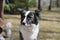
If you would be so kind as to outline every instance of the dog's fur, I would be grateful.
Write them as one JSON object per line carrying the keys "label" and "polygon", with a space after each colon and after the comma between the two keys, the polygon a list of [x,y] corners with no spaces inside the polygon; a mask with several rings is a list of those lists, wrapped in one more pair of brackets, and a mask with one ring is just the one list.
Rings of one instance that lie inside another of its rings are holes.
{"label": "dog's fur", "polygon": [[5,39],[2,34],[3,29],[0,27],[0,40],[5,40]]}
{"label": "dog's fur", "polygon": [[12,30],[11,32],[12,24],[11,22],[7,22],[6,25],[6,27],[4,31],[6,35],[6,37],[9,37],[7,38],[11,37],[11,34]]}
{"label": "dog's fur", "polygon": [[0,30],[0,31],[4,31],[6,35],[6,36],[3,37],[11,37],[11,30],[12,26],[11,22],[7,22],[7,20],[5,24],[5,20],[4,20],[0,18],[0,28],[2,28],[2,30]]}
{"label": "dog's fur", "polygon": [[0,36],[0,40],[5,40],[5,39],[1,33]]}
{"label": "dog's fur", "polygon": [[35,12],[27,11],[25,11],[19,8],[18,11],[20,12],[21,16],[21,21],[20,34],[20,39],[23,40],[37,40],[38,35],[39,31],[39,21],[38,23],[39,15],[39,10],[35,10]]}

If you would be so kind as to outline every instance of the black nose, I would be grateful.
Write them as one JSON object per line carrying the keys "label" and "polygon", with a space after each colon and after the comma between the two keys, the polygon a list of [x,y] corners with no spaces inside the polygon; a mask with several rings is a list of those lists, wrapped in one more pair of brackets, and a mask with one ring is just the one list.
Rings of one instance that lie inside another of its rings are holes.
{"label": "black nose", "polygon": [[25,25],[24,21],[22,24],[23,25]]}

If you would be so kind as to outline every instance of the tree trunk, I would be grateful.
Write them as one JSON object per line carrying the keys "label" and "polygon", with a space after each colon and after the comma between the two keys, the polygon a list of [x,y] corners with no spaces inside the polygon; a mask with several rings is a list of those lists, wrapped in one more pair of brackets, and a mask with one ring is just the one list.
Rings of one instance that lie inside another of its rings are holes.
{"label": "tree trunk", "polygon": [[4,16],[3,18],[4,12],[4,4],[5,0],[0,0],[0,18],[2,18],[3,20]]}
{"label": "tree trunk", "polygon": [[50,4],[48,8],[49,11],[51,11],[51,8],[52,0],[50,0]]}
{"label": "tree trunk", "polygon": [[59,0],[56,0],[56,6],[59,7]]}
{"label": "tree trunk", "polygon": [[41,4],[41,0],[38,0],[38,8],[41,12],[42,11]]}

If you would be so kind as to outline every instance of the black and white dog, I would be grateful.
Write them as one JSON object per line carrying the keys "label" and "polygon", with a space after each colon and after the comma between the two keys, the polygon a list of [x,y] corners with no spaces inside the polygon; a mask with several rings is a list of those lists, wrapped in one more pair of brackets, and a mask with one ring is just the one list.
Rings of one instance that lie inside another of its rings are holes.
{"label": "black and white dog", "polygon": [[23,40],[37,40],[38,35],[39,31],[39,21],[38,23],[39,15],[39,10],[35,10],[35,12],[27,11],[21,10],[23,9],[18,8],[18,10],[21,15],[21,25],[19,29],[20,31],[20,39]]}

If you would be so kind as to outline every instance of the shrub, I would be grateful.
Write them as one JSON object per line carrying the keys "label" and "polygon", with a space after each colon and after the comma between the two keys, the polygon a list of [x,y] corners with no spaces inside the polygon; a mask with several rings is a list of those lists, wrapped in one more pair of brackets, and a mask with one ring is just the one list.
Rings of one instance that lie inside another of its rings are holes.
{"label": "shrub", "polygon": [[10,6],[6,4],[5,3],[5,8],[3,9],[10,11]]}
{"label": "shrub", "polygon": [[29,3],[30,6],[28,7],[36,7],[36,0],[31,0]]}

